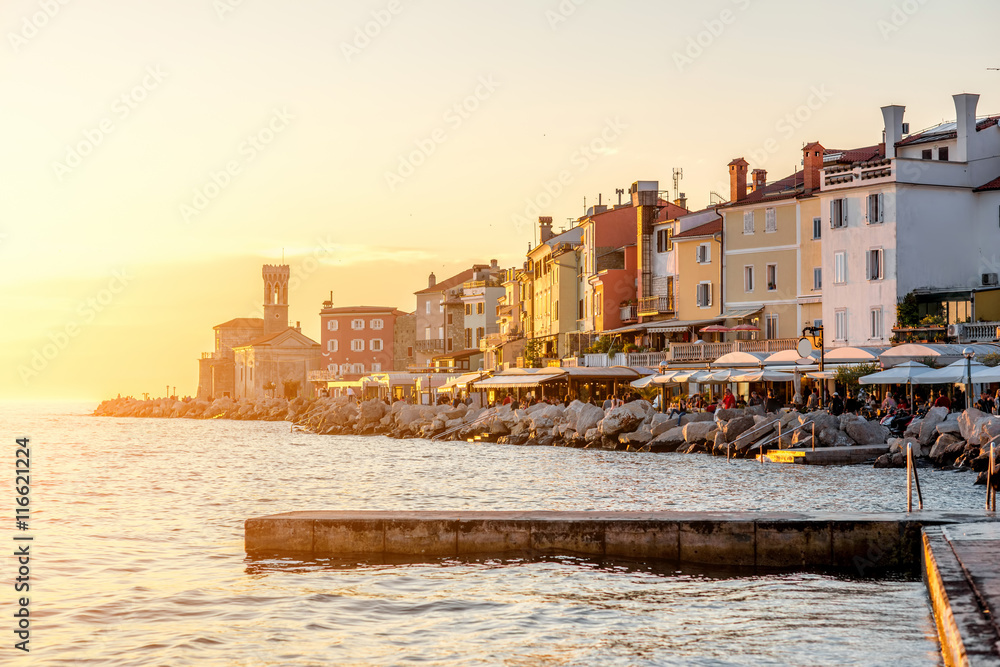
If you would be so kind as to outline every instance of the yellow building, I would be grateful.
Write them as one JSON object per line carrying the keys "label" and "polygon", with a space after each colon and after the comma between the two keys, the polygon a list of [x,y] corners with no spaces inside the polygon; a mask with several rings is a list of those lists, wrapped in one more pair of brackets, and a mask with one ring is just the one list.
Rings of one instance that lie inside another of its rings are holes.
{"label": "yellow building", "polygon": [[816,221],[819,217],[819,176],[825,150],[817,142],[804,147],[804,169],[772,183],[767,183],[765,170],[757,169],[752,172],[750,188],[747,183],[747,162],[740,157],[730,163],[731,202],[720,209],[724,219],[724,313],[730,326],[739,323],[752,324],[760,328],[760,339],[798,338],[803,327],[817,324],[821,317],[821,231]]}
{"label": "yellow building", "polygon": [[579,330],[578,322],[581,308],[579,247],[582,239],[582,228],[576,227],[556,235],[551,234],[551,218],[541,218],[540,223],[541,243],[527,253],[531,275],[530,296],[530,336],[539,348],[538,352],[541,358],[557,359],[565,356],[571,350],[570,334]]}
{"label": "yellow building", "polygon": [[722,242],[723,222],[720,218],[691,228],[673,235],[672,241],[677,260],[677,277],[675,287],[675,299],[677,319],[681,321],[692,321],[709,320],[721,313],[723,304],[722,281]]}

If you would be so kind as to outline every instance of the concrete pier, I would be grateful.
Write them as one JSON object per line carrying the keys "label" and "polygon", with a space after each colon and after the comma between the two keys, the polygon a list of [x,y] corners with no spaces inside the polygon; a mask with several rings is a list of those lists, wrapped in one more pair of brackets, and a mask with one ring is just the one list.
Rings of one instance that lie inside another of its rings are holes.
{"label": "concrete pier", "polygon": [[765,455],[770,462],[813,465],[848,465],[859,464],[887,453],[891,448],[887,445],[857,445],[842,447],[825,447],[814,450],[807,448],[772,449],[767,451]]}

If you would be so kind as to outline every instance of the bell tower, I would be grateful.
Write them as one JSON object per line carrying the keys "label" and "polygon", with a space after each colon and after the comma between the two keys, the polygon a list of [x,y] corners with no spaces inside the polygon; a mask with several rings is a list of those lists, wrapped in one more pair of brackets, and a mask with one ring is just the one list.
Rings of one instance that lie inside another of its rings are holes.
{"label": "bell tower", "polygon": [[264,334],[266,335],[283,331],[288,328],[288,286],[290,274],[290,269],[288,265],[264,265],[262,271],[264,286]]}

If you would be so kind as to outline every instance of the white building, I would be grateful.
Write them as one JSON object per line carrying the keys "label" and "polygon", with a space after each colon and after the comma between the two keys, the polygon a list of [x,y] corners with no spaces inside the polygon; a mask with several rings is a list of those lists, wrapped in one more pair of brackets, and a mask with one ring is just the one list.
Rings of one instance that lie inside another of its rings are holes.
{"label": "white building", "polygon": [[1000,116],[976,118],[977,94],[954,95],[957,120],[911,134],[903,120],[904,106],[882,107],[886,139],[879,156],[846,164],[842,154],[827,150],[822,173],[820,214],[822,227],[823,317],[827,346],[888,344],[896,321],[897,300],[913,291],[920,303],[921,314],[942,314],[949,323],[1000,319],[997,285],[1000,257]]}

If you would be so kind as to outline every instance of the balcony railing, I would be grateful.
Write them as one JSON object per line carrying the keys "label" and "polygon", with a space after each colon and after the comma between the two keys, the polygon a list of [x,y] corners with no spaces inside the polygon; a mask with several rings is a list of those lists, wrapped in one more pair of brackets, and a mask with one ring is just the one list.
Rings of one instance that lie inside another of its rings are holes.
{"label": "balcony railing", "polygon": [[212,352],[203,352],[201,356],[202,359],[210,359],[214,357],[214,353]]}
{"label": "balcony railing", "polygon": [[308,373],[308,379],[310,382],[327,381],[335,381],[338,373],[327,370],[315,370]]}
{"label": "balcony railing", "polygon": [[987,342],[991,342],[1000,338],[1000,322],[978,322],[974,323],[960,323],[948,326],[948,333],[956,338],[958,343]]}
{"label": "balcony railing", "polygon": [[742,340],[730,342],[718,343],[686,343],[670,345],[670,361],[677,362],[689,362],[712,361],[726,354],[733,352],[745,352],[769,354],[795,348],[799,338],[787,338],[785,339]]}
{"label": "balcony railing", "polygon": [[641,366],[655,369],[662,362],[668,360],[668,351],[660,352],[632,353],[618,353],[610,357],[606,354],[584,354],[584,365],[588,367],[633,366]]}
{"label": "balcony railing", "polygon": [[445,345],[444,339],[429,339],[425,340],[417,340],[415,346],[418,352],[423,352],[444,351]]}
{"label": "balcony railing", "polygon": [[659,296],[644,297],[639,300],[638,313],[640,316],[664,314],[671,314],[675,312],[673,295],[663,295]]}
{"label": "balcony railing", "polygon": [[620,319],[623,323],[636,321],[638,318],[638,307],[634,305],[620,307]]}

